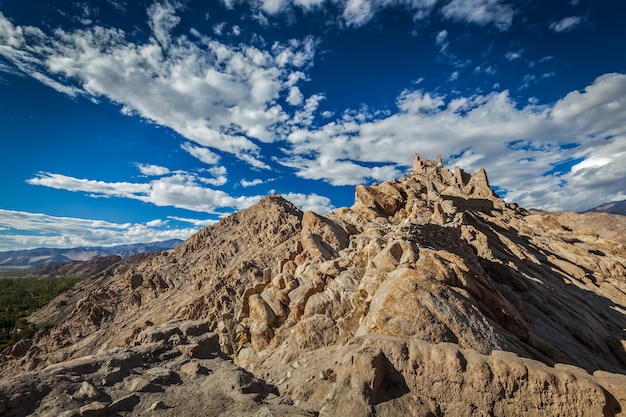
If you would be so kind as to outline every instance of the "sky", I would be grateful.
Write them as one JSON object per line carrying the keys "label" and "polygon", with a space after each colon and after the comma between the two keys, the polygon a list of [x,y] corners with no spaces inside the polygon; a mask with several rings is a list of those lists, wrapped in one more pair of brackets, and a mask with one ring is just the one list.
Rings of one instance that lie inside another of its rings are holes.
{"label": "sky", "polygon": [[626,0],[271,0],[157,1],[95,0],[84,2],[49,0],[0,0],[0,251],[46,247],[106,246],[189,237],[195,231],[277,192],[302,209],[323,213],[354,204],[354,185],[378,183],[404,176],[411,167],[414,153],[433,160],[440,153],[448,168],[456,165],[471,173],[485,167],[491,184],[502,198],[531,209],[582,211],[607,202],[626,198]]}

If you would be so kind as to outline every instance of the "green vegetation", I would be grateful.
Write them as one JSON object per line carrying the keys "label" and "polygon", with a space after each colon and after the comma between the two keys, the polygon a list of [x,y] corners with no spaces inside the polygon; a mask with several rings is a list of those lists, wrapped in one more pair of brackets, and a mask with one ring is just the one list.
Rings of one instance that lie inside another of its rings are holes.
{"label": "green vegetation", "polygon": [[15,343],[24,338],[32,337],[39,328],[24,319],[37,309],[42,307],[59,294],[75,285],[83,278],[68,278],[64,277],[44,278],[30,276],[28,270],[6,270],[0,272],[0,350]]}

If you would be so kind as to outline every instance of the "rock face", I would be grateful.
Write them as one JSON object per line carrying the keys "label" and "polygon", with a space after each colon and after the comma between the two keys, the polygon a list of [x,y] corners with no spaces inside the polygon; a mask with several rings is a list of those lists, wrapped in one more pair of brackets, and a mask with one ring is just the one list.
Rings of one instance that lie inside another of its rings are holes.
{"label": "rock face", "polygon": [[295,406],[290,398],[278,395],[278,390],[238,367],[221,355],[217,335],[206,331],[206,322],[176,320],[159,326],[153,326],[137,335],[137,339],[127,347],[114,349],[53,365],[39,371],[29,372],[0,381],[0,410],[3,416],[95,416],[148,415],[157,410],[170,410],[167,415],[196,416],[202,415],[223,416],[237,415],[244,416],[315,416],[313,410]]}
{"label": "rock face", "polygon": [[565,212],[543,213],[539,212],[539,214],[549,215],[553,215],[562,226],[571,230],[574,235],[583,235],[594,236],[626,244],[626,216],[599,212],[589,212],[581,213]]}
{"label": "rock face", "polygon": [[[32,316],[30,320],[56,326],[4,351],[1,362],[0,409],[9,415],[111,414],[126,415],[170,409],[174,415],[196,415],[202,404],[210,404],[215,415],[260,415],[393,416],[626,415],[626,247],[593,233],[578,233],[547,213],[532,213],[503,201],[490,188],[485,170],[472,174],[415,156],[413,172],[405,178],[377,185],[356,187],[354,206],[323,215],[300,211],[280,196],[272,196],[203,230],[173,250],[123,262],[86,281]],[[39,398],[37,403],[14,400],[27,392]],[[256,387],[246,389],[223,383],[228,378]],[[230,385],[250,396],[229,395]],[[223,380],[208,371],[224,368]],[[57,391],[79,393],[64,399]],[[120,369],[106,382],[109,368]]]}

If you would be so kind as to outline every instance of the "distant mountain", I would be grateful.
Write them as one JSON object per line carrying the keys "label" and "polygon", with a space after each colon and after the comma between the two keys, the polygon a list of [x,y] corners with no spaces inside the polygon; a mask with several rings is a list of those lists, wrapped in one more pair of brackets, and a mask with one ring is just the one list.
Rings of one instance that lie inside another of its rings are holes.
{"label": "distant mountain", "polygon": [[621,201],[609,202],[588,210],[584,213],[591,212],[599,212],[612,214],[625,215],[626,217],[626,199]]}
{"label": "distant mountain", "polygon": [[118,255],[109,255],[111,256],[98,257],[85,261],[74,261],[58,264],[53,264],[47,265],[32,271],[32,274],[38,276],[48,276],[53,277],[57,276],[70,277],[88,277],[99,273],[117,264],[122,261],[122,257]]}
{"label": "distant mountain", "polygon": [[179,245],[182,241],[178,239],[172,239],[167,241],[147,243],[141,243],[108,247],[53,248],[41,248],[29,250],[24,250],[0,252],[0,268],[40,268],[45,266],[56,265],[76,261],[87,261],[95,258],[116,255],[124,258],[136,254],[153,252],[161,250],[166,250],[174,248]]}

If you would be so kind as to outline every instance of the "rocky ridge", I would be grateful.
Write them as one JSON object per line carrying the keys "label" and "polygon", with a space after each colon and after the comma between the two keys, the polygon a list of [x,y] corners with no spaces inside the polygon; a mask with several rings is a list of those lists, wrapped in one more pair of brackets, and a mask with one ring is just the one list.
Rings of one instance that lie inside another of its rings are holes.
{"label": "rocky ridge", "polygon": [[586,234],[590,236],[596,236],[603,239],[612,240],[626,245],[626,216],[599,212],[587,212],[583,213],[565,212],[552,212],[554,213],[539,212],[539,214],[554,216],[563,227],[580,234]]}
{"label": "rocky ridge", "polygon": [[[161,387],[163,408],[149,410],[156,415],[197,415],[203,404],[219,404],[213,415],[346,415],[350,416],[435,415],[626,415],[626,247],[588,231],[565,227],[551,214],[530,212],[500,199],[491,189],[484,169],[470,175],[457,167],[450,171],[440,161],[422,160],[416,155],[412,174],[402,179],[371,186],[356,186],[354,205],[325,215],[301,211],[279,196],[272,196],[201,231],[175,249],[120,263],[79,285],[31,317],[31,321],[55,323],[54,327],[3,352],[0,368],[0,410],[9,415],[25,415],[25,406],[15,399],[30,391],[29,413],[36,415],[91,415],[136,415],[153,407],[158,397],[130,389],[133,374]],[[78,392],[88,382],[99,395],[74,395],[61,401],[59,391]],[[163,380],[147,373],[156,368],[177,376]],[[225,395],[223,382],[231,378],[233,391],[250,395]],[[105,384],[107,372],[120,367],[119,375]],[[188,374],[183,368],[217,370]],[[80,371],[73,368],[75,361],[90,364]],[[233,371],[248,376],[232,379]]]}

